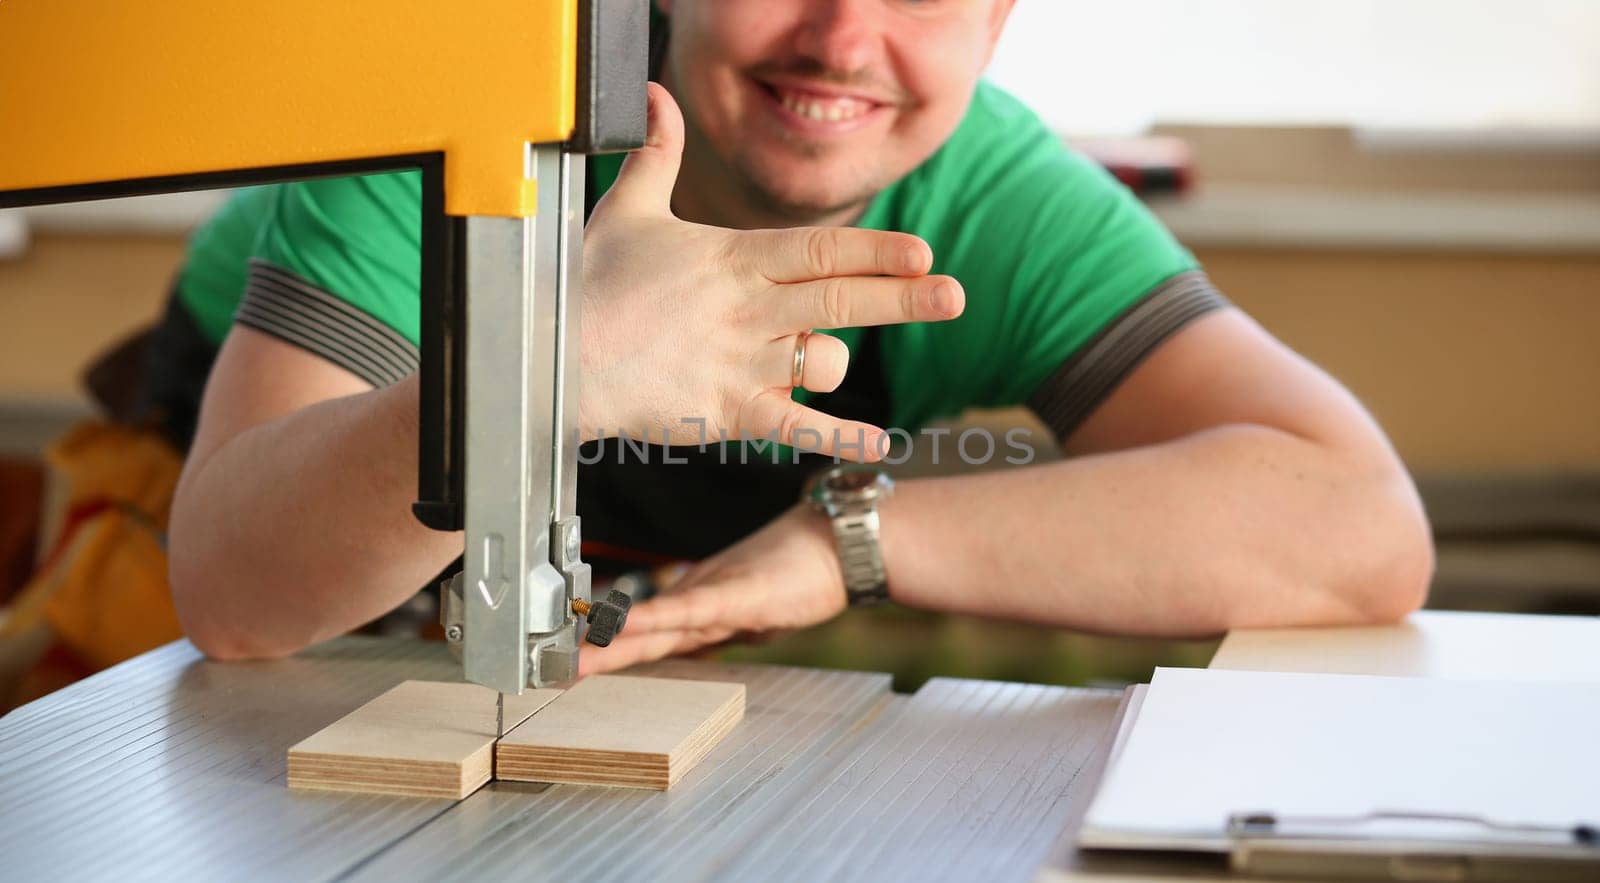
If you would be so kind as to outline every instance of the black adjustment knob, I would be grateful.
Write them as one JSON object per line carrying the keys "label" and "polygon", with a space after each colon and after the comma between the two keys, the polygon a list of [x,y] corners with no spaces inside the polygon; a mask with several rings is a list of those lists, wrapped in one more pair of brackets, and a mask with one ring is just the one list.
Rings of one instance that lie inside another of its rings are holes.
{"label": "black adjustment knob", "polygon": [[573,603],[575,612],[586,617],[588,628],[585,640],[595,646],[606,647],[623,630],[632,601],[628,595],[612,588],[602,599],[589,604],[576,599]]}

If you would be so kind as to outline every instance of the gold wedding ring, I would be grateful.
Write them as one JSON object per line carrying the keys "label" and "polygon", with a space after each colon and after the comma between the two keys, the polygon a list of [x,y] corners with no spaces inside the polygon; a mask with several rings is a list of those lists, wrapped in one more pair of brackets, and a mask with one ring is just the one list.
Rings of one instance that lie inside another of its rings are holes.
{"label": "gold wedding ring", "polygon": [[798,388],[802,386],[806,356],[806,343],[810,332],[802,332],[797,335],[793,359],[791,379],[791,388]]}

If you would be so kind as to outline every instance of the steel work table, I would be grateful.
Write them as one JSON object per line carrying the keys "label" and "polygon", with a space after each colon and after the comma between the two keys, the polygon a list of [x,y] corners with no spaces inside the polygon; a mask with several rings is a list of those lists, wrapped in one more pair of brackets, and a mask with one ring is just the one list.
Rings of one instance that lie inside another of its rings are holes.
{"label": "steel work table", "polygon": [[[1114,692],[936,678],[911,697],[889,693],[885,674],[671,661],[648,670],[663,675],[741,680],[749,685],[747,719],[670,793],[495,783],[462,802],[374,796],[290,793],[284,785],[286,748],[404,678],[458,680],[460,670],[441,645],[390,639],[342,638],[280,663],[207,663],[185,642],[177,642],[0,717],[0,857],[8,879],[290,878],[294,879],[471,878],[708,880],[761,879],[950,879],[1194,883],[1230,879],[1221,867],[1165,858],[1086,856],[1072,852],[1071,837],[1103,768],[1121,697]],[[1600,640],[1600,618],[1423,612],[1398,625],[1366,628],[1245,630],[1228,636],[1211,667],[1446,677],[1584,680],[1600,678],[1591,650]]]}
{"label": "steel work table", "polygon": [[910,697],[891,693],[887,674],[675,661],[652,666],[645,673],[746,682],[747,717],[729,738],[670,792],[494,783],[463,801],[291,792],[285,786],[286,748],[404,679],[460,680],[459,669],[442,644],[349,636],[279,662],[221,664],[205,661],[186,641],[168,645],[0,717],[0,851],[7,878],[355,880],[501,878],[626,880],[885,879],[1029,880],[1063,848],[1063,834],[1083,810],[1113,731],[1119,692],[935,678]]}

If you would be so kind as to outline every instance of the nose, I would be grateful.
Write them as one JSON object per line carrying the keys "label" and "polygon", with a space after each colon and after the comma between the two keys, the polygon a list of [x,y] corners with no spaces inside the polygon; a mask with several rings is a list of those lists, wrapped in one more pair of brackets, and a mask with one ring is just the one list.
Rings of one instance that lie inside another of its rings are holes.
{"label": "nose", "polygon": [[882,0],[803,0],[805,9],[795,36],[795,48],[798,54],[816,60],[825,70],[844,73],[858,71],[871,67],[882,47],[882,26],[877,13],[881,12]]}

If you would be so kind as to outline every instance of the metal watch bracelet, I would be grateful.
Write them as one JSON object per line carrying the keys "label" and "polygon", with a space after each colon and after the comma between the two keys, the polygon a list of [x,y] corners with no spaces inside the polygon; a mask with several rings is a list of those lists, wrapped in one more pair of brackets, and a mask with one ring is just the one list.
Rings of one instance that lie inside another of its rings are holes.
{"label": "metal watch bracelet", "polygon": [[836,547],[843,572],[848,601],[851,606],[867,606],[884,603],[889,599],[879,537],[879,513],[875,507],[864,511],[841,514],[831,517]]}

